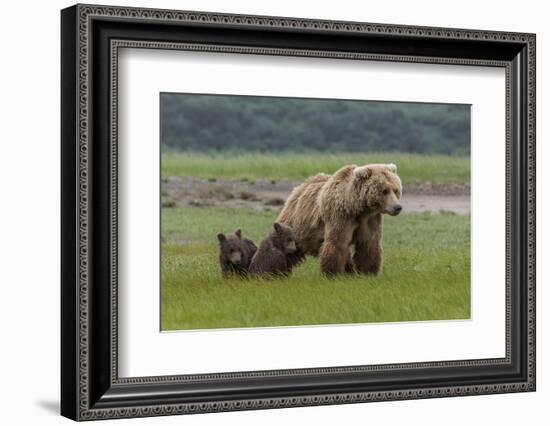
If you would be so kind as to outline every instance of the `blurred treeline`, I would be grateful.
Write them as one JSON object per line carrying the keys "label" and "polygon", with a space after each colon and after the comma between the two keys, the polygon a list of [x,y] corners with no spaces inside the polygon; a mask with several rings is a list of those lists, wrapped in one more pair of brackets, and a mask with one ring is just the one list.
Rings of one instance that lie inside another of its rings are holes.
{"label": "blurred treeline", "polygon": [[470,155],[470,105],[308,99],[215,95],[173,94],[162,93],[161,98],[161,141],[163,150],[178,151],[220,151],[225,150],[255,152],[398,152],[430,154]]}

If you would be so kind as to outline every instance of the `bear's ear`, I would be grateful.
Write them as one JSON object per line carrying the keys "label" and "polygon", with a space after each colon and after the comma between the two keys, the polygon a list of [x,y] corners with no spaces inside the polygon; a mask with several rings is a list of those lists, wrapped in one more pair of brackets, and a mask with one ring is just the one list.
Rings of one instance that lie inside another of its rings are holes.
{"label": "bear's ear", "polygon": [[220,233],[217,236],[218,239],[220,243],[226,240],[226,238],[224,234]]}
{"label": "bear's ear", "polygon": [[235,232],[235,235],[240,239],[242,238],[242,234],[241,229],[237,229]]}
{"label": "bear's ear", "polygon": [[368,166],[359,166],[361,167],[356,167],[353,172],[355,177],[363,179],[367,179],[370,178],[373,172],[372,168]]}
{"label": "bear's ear", "polygon": [[282,229],[281,225],[277,222],[275,222],[273,226],[275,231],[278,233],[279,233],[283,230]]}
{"label": "bear's ear", "polygon": [[397,172],[397,166],[395,164],[391,163],[389,164],[387,164],[386,167],[390,172],[395,173]]}

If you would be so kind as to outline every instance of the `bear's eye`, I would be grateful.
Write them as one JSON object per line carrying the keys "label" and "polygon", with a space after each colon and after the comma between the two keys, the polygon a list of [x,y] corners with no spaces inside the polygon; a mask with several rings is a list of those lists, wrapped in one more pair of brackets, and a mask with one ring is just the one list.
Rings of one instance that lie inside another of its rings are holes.
{"label": "bear's eye", "polygon": [[390,189],[384,189],[383,191],[383,195],[388,195],[390,191],[388,190]]}

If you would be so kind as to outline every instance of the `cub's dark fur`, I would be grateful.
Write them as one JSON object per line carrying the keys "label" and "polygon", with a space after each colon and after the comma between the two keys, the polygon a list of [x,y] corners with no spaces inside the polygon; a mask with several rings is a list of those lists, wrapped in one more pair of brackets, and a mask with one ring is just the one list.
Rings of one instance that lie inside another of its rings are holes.
{"label": "cub's dark fur", "polygon": [[304,258],[304,254],[296,245],[294,233],[291,227],[275,222],[272,231],[260,244],[258,250],[252,259],[248,273],[256,275],[289,276],[293,267],[300,263]]}
{"label": "cub's dark fur", "polygon": [[257,250],[256,245],[250,240],[242,237],[242,234],[240,228],[233,234],[225,235],[221,233],[217,235],[220,244],[219,259],[221,269],[223,277],[227,277],[232,274],[236,274],[242,276],[246,276],[250,265],[251,260]]}

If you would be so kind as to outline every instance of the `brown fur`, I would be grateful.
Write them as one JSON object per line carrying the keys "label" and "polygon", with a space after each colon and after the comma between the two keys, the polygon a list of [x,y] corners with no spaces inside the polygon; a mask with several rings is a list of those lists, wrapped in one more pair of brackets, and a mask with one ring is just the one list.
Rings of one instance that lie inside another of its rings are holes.
{"label": "brown fur", "polygon": [[233,234],[225,235],[220,233],[217,237],[219,241],[219,259],[222,275],[226,278],[234,274],[245,277],[247,275],[251,260],[257,250],[256,245],[250,240],[242,237],[242,234],[240,228]]}
{"label": "brown fur", "polygon": [[289,276],[293,267],[302,261],[304,257],[300,249],[296,244],[294,232],[291,227],[277,223],[274,223],[272,232],[261,242],[258,250],[252,259],[249,270],[250,274],[269,276]]}
{"label": "brown fur", "polygon": [[330,275],[346,272],[379,273],[382,262],[382,229],[384,213],[395,215],[401,211],[400,201],[402,186],[394,164],[374,164],[359,167],[354,165],[345,166],[332,175],[320,174],[309,178],[293,190],[278,218],[278,222],[291,226],[294,230],[297,242],[305,254],[320,256],[321,272]]}

